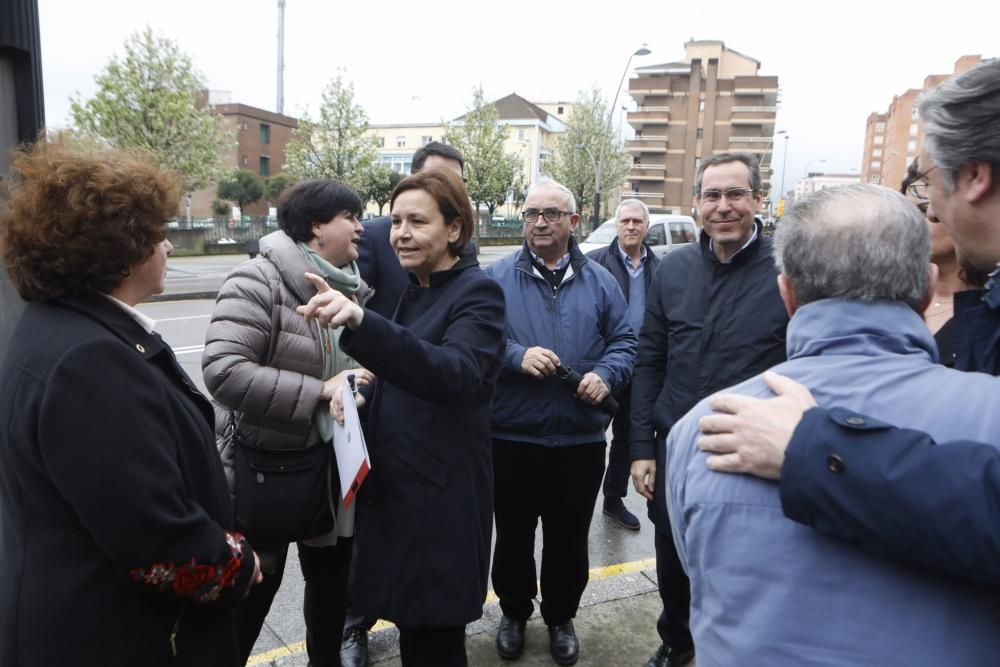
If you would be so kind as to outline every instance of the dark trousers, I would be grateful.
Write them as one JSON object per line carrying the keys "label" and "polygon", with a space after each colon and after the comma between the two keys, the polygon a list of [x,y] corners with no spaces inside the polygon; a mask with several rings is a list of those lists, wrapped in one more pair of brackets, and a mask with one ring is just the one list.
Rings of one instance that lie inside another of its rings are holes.
{"label": "dark trousers", "polygon": [[541,613],[546,625],[562,624],[574,617],[588,580],[588,532],[604,469],[604,442],[554,447],[493,439],[494,481],[494,507],[496,523],[496,539],[492,571],[492,582],[504,615],[517,621],[527,621],[534,609],[533,600],[537,593],[534,542],[538,519],[542,519],[543,543],[541,574]]}
{"label": "dark trousers", "polygon": [[603,484],[603,495],[605,499],[624,498],[627,493],[630,472],[631,460],[629,446],[629,439],[631,422],[630,407],[630,385],[624,388],[617,397],[619,408],[612,422],[612,440],[608,456],[608,462]]}
{"label": "dark trousers", "polygon": [[[346,610],[346,587],[353,539],[341,538],[336,546],[312,547],[298,542],[298,556],[305,583],[303,610],[306,627],[307,651],[311,667],[340,667],[340,645]],[[262,583],[252,587],[250,593],[234,610],[242,664],[249,658],[275,596],[280,587],[285,567],[288,545],[261,546],[260,552],[270,565]]]}
{"label": "dark trousers", "polygon": [[660,526],[656,526],[654,532],[654,543],[659,594],[664,608],[657,622],[657,631],[663,643],[681,652],[694,646],[689,627],[690,595],[690,583],[677,554],[671,530],[668,523],[665,533]]}
{"label": "dark trousers", "polygon": [[399,641],[402,665],[409,667],[464,667],[468,665],[465,648],[466,626],[457,627],[425,628],[399,627]]}

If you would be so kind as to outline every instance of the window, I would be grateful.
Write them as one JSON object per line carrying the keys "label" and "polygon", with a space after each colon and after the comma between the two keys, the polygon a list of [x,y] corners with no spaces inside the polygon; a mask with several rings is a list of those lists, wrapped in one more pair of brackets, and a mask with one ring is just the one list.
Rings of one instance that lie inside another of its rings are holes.
{"label": "window", "polygon": [[241,122],[237,124],[237,126],[240,131],[244,131],[248,129],[248,124],[245,122]]}
{"label": "window", "polygon": [[406,147],[406,137],[404,136],[397,136],[396,139],[396,144],[397,148],[402,148]]}
{"label": "window", "polygon": [[702,158],[698,157],[696,157],[695,162],[695,174],[697,174],[700,169]]}
{"label": "window", "polygon": [[378,137],[377,138],[377,146],[382,149],[385,145],[385,137],[380,136]]}
{"label": "window", "polygon": [[259,156],[259,174],[265,177],[269,175],[270,167],[269,169],[270,162],[270,158],[266,156]]}
{"label": "window", "polygon": [[909,132],[909,136],[913,137],[917,136],[918,132],[918,124],[914,123],[910,125]]}
{"label": "window", "polygon": [[914,106],[911,111],[911,119],[916,120],[920,118],[919,114],[919,110],[918,107]]}
{"label": "window", "polygon": [[243,166],[247,166],[248,164],[248,157],[247,155],[243,155],[241,159],[241,162]]}
{"label": "window", "polygon": [[433,137],[429,135],[425,135],[421,137],[421,143],[422,147],[427,145],[433,141]]}
{"label": "window", "polygon": [[525,134],[524,129],[518,129],[518,139],[519,141],[523,141],[525,137]]}
{"label": "window", "polygon": [[564,107],[562,106],[558,106],[557,113],[557,115],[562,115],[564,112]]}
{"label": "window", "polygon": [[881,162],[877,160],[871,162],[871,170],[874,171],[880,171]]}
{"label": "window", "polygon": [[907,144],[907,149],[909,153],[915,153],[916,151],[916,146],[917,142],[914,140],[910,140]]}
{"label": "window", "polygon": [[878,184],[879,182],[879,176],[878,174],[874,174],[870,176],[869,182],[874,184]]}
{"label": "window", "polygon": [[883,122],[878,122],[875,126],[875,132],[879,134],[883,134],[885,132],[885,128],[886,124]]}
{"label": "window", "polygon": [[880,146],[884,144],[884,137],[880,135],[878,135],[874,137],[874,144]]}
{"label": "window", "polygon": [[659,223],[651,226],[647,236],[646,242],[653,246],[666,244],[666,237],[663,223]]}
{"label": "window", "polygon": [[696,139],[699,140],[703,139],[703,128],[697,128],[696,135]]}
{"label": "window", "polygon": [[270,127],[268,124],[260,123],[259,134],[260,142],[262,145],[266,145],[270,143]]}
{"label": "window", "polygon": [[878,148],[872,150],[872,157],[875,158],[880,158],[882,155],[882,149],[876,149]]}
{"label": "window", "polygon": [[699,103],[699,111],[702,112],[704,111],[705,107],[705,102],[704,100],[700,100]]}
{"label": "window", "polygon": [[671,241],[673,243],[690,243],[696,240],[693,226],[689,223],[679,222],[669,222]]}

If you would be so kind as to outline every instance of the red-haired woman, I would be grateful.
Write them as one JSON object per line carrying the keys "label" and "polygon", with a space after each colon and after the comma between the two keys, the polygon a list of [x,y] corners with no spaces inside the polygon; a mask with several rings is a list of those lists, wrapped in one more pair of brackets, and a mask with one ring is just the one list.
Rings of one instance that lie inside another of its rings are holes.
{"label": "red-haired woman", "polygon": [[166,238],[166,221],[175,216],[182,190],[178,179],[141,156],[44,140],[15,154],[6,210],[0,207],[0,248],[11,280],[28,305],[12,336],[0,380],[0,556],[5,582],[0,588],[0,665],[237,665],[238,659],[230,609],[259,577],[256,555],[234,525],[233,511],[215,444],[212,408],[179,366],[170,348],[153,330],[154,323],[134,306],[163,289],[167,257],[173,247]]}

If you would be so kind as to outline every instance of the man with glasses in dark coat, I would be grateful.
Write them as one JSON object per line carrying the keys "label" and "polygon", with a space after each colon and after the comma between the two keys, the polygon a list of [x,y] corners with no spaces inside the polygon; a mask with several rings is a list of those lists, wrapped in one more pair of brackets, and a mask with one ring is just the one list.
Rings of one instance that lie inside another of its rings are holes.
{"label": "man with glasses in dark coat", "polygon": [[675,551],[665,500],[665,439],[672,426],[696,403],[713,392],[740,382],[785,360],[785,331],[789,318],[778,292],[771,243],[755,218],[763,199],[759,166],[756,157],[747,153],[723,153],[704,160],[697,173],[695,202],[703,229],[699,244],[688,245],[663,258],[646,299],[646,312],[641,332],[632,390],[631,473],[635,489],[649,500],[649,514],[655,528],[658,586],[664,607],[656,626],[663,642],[646,667],[679,667],[691,661],[695,649],[689,628],[690,584]]}

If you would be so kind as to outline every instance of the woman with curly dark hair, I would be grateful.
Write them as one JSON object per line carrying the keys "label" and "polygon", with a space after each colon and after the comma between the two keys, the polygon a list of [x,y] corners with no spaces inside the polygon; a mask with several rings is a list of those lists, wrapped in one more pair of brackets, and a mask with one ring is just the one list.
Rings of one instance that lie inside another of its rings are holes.
{"label": "woman with curly dark hair", "polygon": [[234,526],[234,516],[214,438],[212,408],[181,369],[168,345],[153,331],[154,322],[134,308],[141,301],[163,290],[167,257],[172,249],[164,224],[176,214],[181,188],[177,177],[161,170],[149,157],[56,140],[17,150],[0,219],[0,253],[16,289],[29,303],[12,336],[0,378],[0,565],[7,581],[0,589],[0,665],[237,665],[238,659],[230,609],[260,577],[256,554]]}

